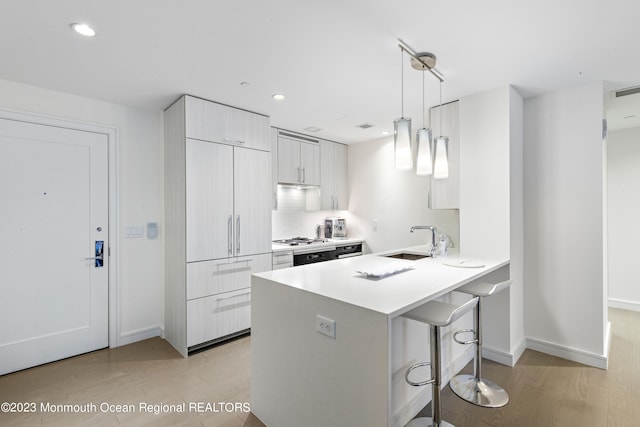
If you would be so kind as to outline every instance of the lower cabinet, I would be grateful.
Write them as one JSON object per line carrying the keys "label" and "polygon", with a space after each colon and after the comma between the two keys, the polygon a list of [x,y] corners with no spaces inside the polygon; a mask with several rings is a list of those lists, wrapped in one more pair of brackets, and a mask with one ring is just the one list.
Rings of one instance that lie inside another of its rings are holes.
{"label": "lower cabinet", "polygon": [[219,338],[238,333],[251,327],[251,289],[247,288],[188,301],[187,306],[187,344],[189,348],[215,340]]}
{"label": "lower cabinet", "polygon": [[206,345],[234,334],[243,332],[251,326],[250,312],[251,290],[251,274],[272,270],[272,253],[266,253],[240,257],[187,263],[187,347],[191,350],[202,345]]}

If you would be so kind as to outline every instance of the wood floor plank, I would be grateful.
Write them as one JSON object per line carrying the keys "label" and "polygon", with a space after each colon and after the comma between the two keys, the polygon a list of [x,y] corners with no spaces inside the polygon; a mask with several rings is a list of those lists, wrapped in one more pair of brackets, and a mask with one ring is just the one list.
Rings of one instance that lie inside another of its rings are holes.
{"label": "wood floor plank", "polygon": [[[86,402],[120,404],[140,403],[225,402],[239,403],[250,402],[250,337],[245,337],[183,359],[165,340],[155,338],[119,348],[102,350],[0,377],[0,402],[49,402],[53,404],[82,404]],[[526,349],[515,368],[507,367],[488,360],[483,360],[483,375],[496,382],[508,391],[511,400],[505,407],[494,409],[477,407],[460,399],[447,386],[442,390],[443,418],[459,427],[491,427],[640,426],[640,313],[611,309],[608,314],[613,327],[608,370],[601,370]],[[0,427],[48,426],[117,426],[265,427],[251,412],[233,411],[147,414],[137,409],[131,413],[24,413],[0,413]],[[470,363],[463,371],[470,374],[473,368]]]}

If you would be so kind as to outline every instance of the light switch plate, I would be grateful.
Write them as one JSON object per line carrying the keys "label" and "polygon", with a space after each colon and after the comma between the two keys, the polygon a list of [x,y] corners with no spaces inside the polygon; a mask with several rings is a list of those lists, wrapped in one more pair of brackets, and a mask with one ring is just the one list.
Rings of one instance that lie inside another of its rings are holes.
{"label": "light switch plate", "polygon": [[127,226],[125,230],[125,234],[124,238],[126,239],[131,238],[143,238],[144,236],[144,226]]}

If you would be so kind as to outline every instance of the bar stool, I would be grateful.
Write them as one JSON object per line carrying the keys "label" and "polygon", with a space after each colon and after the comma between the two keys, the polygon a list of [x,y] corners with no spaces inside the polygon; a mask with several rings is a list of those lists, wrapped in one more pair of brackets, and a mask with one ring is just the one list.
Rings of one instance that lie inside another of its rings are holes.
{"label": "bar stool", "polygon": [[[474,310],[474,329],[466,329],[458,331],[454,334],[454,340],[461,344],[475,344],[474,369],[474,375],[462,374],[457,375],[450,380],[450,387],[454,393],[463,399],[478,406],[495,408],[504,406],[508,403],[509,397],[506,391],[495,383],[482,377],[481,365],[482,355],[482,334],[481,313],[482,301],[484,297],[490,296],[510,286],[512,281],[508,280],[498,283],[474,282],[456,289],[456,291],[470,294],[480,299]],[[467,341],[461,341],[457,337],[460,333],[474,332],[474,339]]]}
{"label": "bar stool", "polygon": [[[424,362],[415,364],[408,368],[405,374],[405,379],[408,384],[415,386],[432,385],[432,417],[422,417],[411,420],[405,427],[425,427],[430,426],[453,427],[450,423],[442,420],[441,415],[440,390],[441,382],[441,353],[440,328],[448,325],[478,305],[479,298],[475,297],[461,305],[456,305],[435,301],[428,302],[402,315],[403,317],[424,323],[429,324],[431,341],[431,362]],[[409,375],[414,369],[431,365],[431,379],[420,382],[409,381]]]}

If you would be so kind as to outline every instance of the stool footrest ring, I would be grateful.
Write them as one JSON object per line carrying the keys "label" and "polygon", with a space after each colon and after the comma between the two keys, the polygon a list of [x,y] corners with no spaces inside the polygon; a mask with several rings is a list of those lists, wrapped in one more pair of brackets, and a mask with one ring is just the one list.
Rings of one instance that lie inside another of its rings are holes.
{"label": "stool footrest ring", "polygon": [[436,380],[434,378],[425,381],[419,382],[414,382],[410,380],[409,379],[409,374],[414,370],[418,368],[431,365],[431,362],[420,362],[422,363],[417,363],[413,365],[408,368],[405,374],[405,381],[409,384],[413,386],[422,386],[426,385],[431,384]]}
{"label": "stool footrest ring", "polygon": [[[476,331],[473,329],[463,329],[454,333],[453,338],[457,343],[465,345],[470,344],[474,344],[478,343],[478,340],[476,336]],[[473,333],[474,338],[470,340],[466,341],[462,341],[458,339],[458,335],[463,333]]]}

